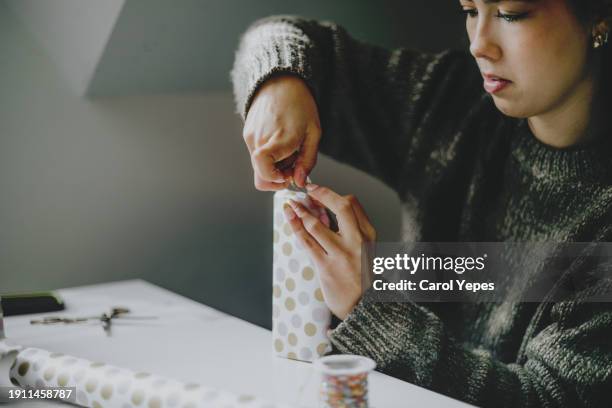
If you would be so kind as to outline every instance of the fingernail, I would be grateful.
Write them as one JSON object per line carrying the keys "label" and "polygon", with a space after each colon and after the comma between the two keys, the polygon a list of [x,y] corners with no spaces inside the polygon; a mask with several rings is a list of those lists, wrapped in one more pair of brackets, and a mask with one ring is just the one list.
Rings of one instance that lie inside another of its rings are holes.
{"label": "fingernail", "polygon": [[281,171],[279,170],[275,170],[278,176],[275,178],[274,182],[279,183],[283,183],[285,182],[285,178]]}
{"label": "fingernail", "polygon": [[283,209],[284,215],[287,220],[287,221],[291,221],[296,217],[295,212],[294,212],[289,204],[285,203],[283,206]]}
{"label": "fingernail", "polygon": [[313,191],[319,187],[318,185],[311,183],[309,185],[308,183],[305,187],[309,192]]}
{"label": "fingernail", "polygon": [[288,199],[289,203],[296,217],[301,218],[302,218],[303,213],[305,213],[305,211],[301,204],[300,204],[292,199]]}

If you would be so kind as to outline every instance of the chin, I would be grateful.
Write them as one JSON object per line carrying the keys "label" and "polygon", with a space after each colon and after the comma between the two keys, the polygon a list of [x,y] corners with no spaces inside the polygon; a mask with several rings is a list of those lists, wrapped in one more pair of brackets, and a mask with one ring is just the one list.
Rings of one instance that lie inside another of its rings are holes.
{"label": "chin", "polygon": [[498,110],[505,115],[509,117],[522,119],[530,116],[529,111],[521,104],[515,101],[511,101],[505,100],[499,98],[493,97],[493,100]]}

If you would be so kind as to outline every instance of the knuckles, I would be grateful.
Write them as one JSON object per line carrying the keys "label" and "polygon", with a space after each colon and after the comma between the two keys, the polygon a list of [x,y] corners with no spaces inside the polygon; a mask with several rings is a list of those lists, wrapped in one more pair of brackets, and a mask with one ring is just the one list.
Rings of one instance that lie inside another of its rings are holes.
{"label": "knuckles", "polygon": [[351,201],[345,198],[344,198],[339,202],[338,206],[338,210],[341,212],[347,212],[352,211],[352,208]]}
{"label": "knuckles", "polygon": [[306,218],[302,218],[302,222],[303,222],[305,228],[310,232],[315,234],[321,231],[321,224],[316,218],[312,217],[308,217]]}
{"label": "knuckles", "polygon": [[245,144],[249,152],[249,154],[251,154],[254,148],[254,138],[253,134],[249,133],[250,134],[243,134],[243,137],[242,135]]}
{"label": "knuckles", "polygon": [[314,241],[308,237],[304,234],[301,235],[302,241],[306,247],[312,250],[316,249]]}
{"label": "knuckles", "polygon": [[260,179],[256,177],[254,179],[254,186],[257,190],[262,191],[267,191],[266,185],[265,182]]}
{"label": "knuckles", "polygon": [[263,147],[259,147],[254,150],[252,154],[252,158],[256,161],[259,159],[260,159],[268,154],[267,149]]}

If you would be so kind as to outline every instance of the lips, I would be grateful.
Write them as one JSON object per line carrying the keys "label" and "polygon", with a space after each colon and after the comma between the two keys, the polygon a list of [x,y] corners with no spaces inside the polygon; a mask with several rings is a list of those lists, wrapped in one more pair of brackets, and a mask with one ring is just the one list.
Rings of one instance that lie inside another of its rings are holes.
{"label": "lips", "polygon": [[487,74],[483,73],[484,83],[484,87],[487,92],[493,94],[499,92],[511,84],[513,82],[502,77],[491,74]]}

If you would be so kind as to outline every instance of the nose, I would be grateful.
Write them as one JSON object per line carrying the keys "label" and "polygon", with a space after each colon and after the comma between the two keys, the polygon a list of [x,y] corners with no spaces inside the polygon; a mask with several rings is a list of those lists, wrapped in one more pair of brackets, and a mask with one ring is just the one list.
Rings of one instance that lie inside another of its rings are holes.
{"label": "nose", "polygon": [[502,55],[501,49],[497,42],[494,39],[491,24],[485,18],[480,18],[474,30],[470,36],[470,51],[474,58],[478,59],[482,58],[494,61],[496,61],[500,59]]}

